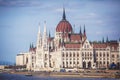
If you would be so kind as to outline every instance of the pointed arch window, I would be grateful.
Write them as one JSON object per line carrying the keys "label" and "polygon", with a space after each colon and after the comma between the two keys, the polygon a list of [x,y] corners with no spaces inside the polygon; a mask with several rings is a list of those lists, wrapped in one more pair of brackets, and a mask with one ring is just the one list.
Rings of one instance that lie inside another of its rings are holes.
{"label": "pointed arch window", "polygon": [[77,57],[79,57],[79,53],[77,51]]}
{"label": "pointed arch window", "polygon": [[72,53],[70,51],[70,57],[72,57]]}
{"label": "pointed arch window", "polygon": [[68,52],[66,52],[66,57],[68,57]]}
{"label": "pointed arch window", "polygon": [[75,52],[73,52],[73,57],[75,57]]}

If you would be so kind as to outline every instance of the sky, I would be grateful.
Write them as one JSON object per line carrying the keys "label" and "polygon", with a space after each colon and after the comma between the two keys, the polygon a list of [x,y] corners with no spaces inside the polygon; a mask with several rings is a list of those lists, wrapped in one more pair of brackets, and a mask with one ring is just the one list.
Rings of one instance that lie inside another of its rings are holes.
{"label": "sky", "polygon": [[15,56],[21,52],[27,52],[29,49],[30,44],[33,43],[35,46],[36,44],[37,37],[39,22],[41,27],[41,32],[43,31],[44,25],[44,21],[46,21],[47,31],[49,32],[50,30],[51,35],[54,36],[55,30],[57,25],[62,18],[63,5],[65,8],[67,21],[68,20],[71,24],[73,27],[75,24],[75,31],[76,33],[79,32],[79,27],[81,26],[83,31],[83,27],[85,23],[87,38],[91,41],[97,41],[102,40],[102,38],[106,39],[107,35],[110,41],[111,40],[118,40],[120,37],[120,0],[0,0],[0,61],[4,61],[15,62]]}

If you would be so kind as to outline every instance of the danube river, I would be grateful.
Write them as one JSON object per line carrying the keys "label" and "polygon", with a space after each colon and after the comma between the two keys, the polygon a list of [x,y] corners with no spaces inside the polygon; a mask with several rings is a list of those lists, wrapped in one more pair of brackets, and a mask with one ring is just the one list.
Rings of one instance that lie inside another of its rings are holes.
{"label": "danube river", "polygon": [[64,77],[66,78],[58,77],[42,77],[28,76],[15,74],[1,73],[0,74],[0,80],[118,80],[120,79],[108,78],[70,78]]}

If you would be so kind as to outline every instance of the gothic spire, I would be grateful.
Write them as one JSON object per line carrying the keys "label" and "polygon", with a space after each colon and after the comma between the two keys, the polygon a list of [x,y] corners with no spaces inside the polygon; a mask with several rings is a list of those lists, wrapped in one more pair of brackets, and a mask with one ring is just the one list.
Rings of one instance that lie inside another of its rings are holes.
{"label": "gothic spire", "polygon": [[30,48],[29,49],[33,48],[32,47],[30,42]]}
{"label": "gothic spire", "polygon": [[104,43],[104,38],[103,36],[102,43]]}
{"label": "gothic spire", "polygon": [[108,37],[107,35],[106,42],[109,42]]}
{"label": "gothic spire", "polygon": [[86,32],[85,25],[84,23],[84,36],[86,36]]}
{"label": "gothic spire", "polygon": [[46,33],[47,32],[46,27],[46,21],[44,21],[44,33]]}
{"label": "gothic spire", "polygon": [[39,28],[38,33],[40,33],[40,22],[39,24]]}
{"label": "gothic spire", "polygon": [[65,8],[63,8],[63,15],[62,20],[66,20]]}
{"label": "gothic spire", "polygon": [[84,26],[84,35],[86,32],[85,27],[85,23]]}
{"label": "gothic spire", "polygon": [[34,48],[34,46],[32,42],[31,48]]}
{"label": "gothic spire", "polygon": [[82,35],[81,29],[81,25],[80,27],[80,33],[79,31],[80,35]]}

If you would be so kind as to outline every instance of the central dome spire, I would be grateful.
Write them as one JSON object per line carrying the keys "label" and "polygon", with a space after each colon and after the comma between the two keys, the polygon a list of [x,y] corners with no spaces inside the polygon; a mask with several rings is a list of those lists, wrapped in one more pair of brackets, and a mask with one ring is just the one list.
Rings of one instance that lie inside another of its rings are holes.
{"label": "central dome spire", "polygon": [[62,20],[66,20],[65,8],[63,6],[63,15]]}

